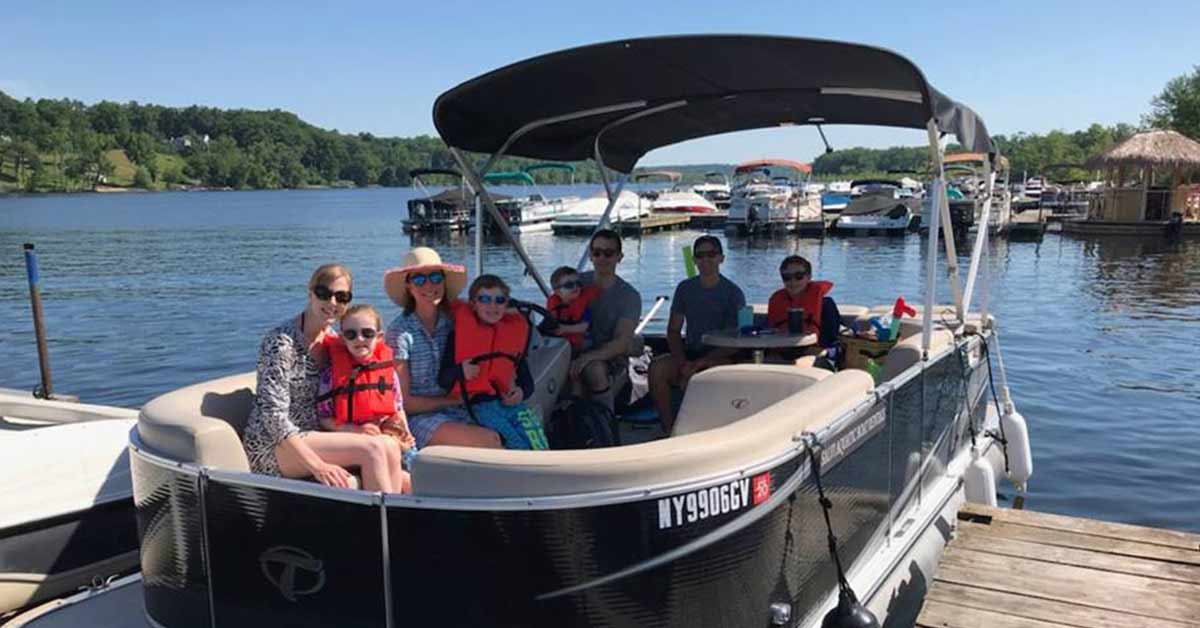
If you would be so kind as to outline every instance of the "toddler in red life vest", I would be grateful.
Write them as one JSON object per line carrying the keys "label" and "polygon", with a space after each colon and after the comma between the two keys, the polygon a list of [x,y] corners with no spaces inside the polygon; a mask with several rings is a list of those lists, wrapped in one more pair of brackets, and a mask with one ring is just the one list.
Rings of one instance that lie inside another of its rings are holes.
{"label": "toddler in red life vest", "polygon": [[558,324],[554,333],[570,342],[574,354],[587,348],[586,333],[590,325],[591,316],[589,305],[599,294],[595,286],[582,286],[577,271],[570,266],[563,266],[556,269],[551,276],[551,282],[554,292],[547,300],[546,308]]}
{"label": "toddler in red life vest", "polygon": [[405,452],[415,447],[415,440],[408,428],[398,376],[395,371],[392,349],[383,341],[382,319],[376,309],[366,303],[350,306],[340,319],[340,336],[328,335],[322,341],[322,347],[328,359],[328,367],[322,370],[317,400],[317,412],[322,428],[328,431],[353,431],[373,436],[386,435],[394,437]]}
{"label": "toddler in red life vest", "polygon": [[453,303],[454,329],[449,336],[439,372],[439,385],[463,397],[468,413],[480,425],[496,431],[508,449],[548,449],[541,420],[536,410],[525,402],[534,392],[534,383],[526,359],[531,332],[530,322],[512,307],[508,285],[497,276],[484,274],[478,277],[469,287],[469,303]]}

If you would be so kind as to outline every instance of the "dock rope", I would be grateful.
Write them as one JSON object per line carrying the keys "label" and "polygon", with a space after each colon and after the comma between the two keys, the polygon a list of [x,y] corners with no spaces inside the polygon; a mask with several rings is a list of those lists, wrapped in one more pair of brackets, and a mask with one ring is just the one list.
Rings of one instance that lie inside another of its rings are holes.
{"label": "dock rope", "polygon": [[987,363],[989,387],[992,398],[997,411],[998,423],[998,430],[988,430],[985,434],[993,439],[1001,445],[1004,461],[1006,474],[1010,472],[1010,466],[1008,448],[1008,441],[1005,434],[1003,418],[1004,414],[999,403],[999,399],[996,393],[993,370],[990,357],[990,344],[987,339],[981,337],[984,356]]}

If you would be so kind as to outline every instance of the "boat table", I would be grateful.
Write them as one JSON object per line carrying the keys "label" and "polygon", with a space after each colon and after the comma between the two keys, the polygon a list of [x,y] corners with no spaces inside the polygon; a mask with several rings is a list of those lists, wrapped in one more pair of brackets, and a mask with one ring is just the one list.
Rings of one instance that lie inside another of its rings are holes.
{"label": "boat table", "polygon": [[764,362],[765,349],[784,349],[797,348],[816,345],[818,340],[817,334],[792,334],[775,331],[753,334],[743,334],[735,329],[706,332],[702,337],[702,343],[711,346],[753,350],[753,363],[760,364]]}

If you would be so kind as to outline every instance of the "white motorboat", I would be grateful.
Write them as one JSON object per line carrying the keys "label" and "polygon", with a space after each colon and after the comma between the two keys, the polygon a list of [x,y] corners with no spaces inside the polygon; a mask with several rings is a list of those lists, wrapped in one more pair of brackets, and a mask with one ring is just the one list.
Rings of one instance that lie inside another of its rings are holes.
{"label": "white motorboat", "polygon": [[[556,198],[547,198],[538,187],[533,177],[529,172],[501,172],[489,173],[484,182],[490,185],[522,185],[531,191],[526,194],[512,195],[495,203],[512,233],[526,233],[551,231],[552,224],[556,218],[570,211],[581,199],[576,196]],[[484,214],[485,230],[489,233],[496,233],[492,216]]]}
{"label": "white motorboat", "polygon": [[722,172],[714,172],[704,173],[704,182],[692,185],[692,191],[706,198],[720,211],[728,210],[731,198],[731,189],[728,177]]}
{"label": "white motorboat", "polygon": [[0,594],[0,615],[74,591],[78,588],[138,569],[138,540],[127,453],[129,433],[137,418],[136,410],[34,398],[30,393],[0,389],[0,457],[5,469],[0,475]]}
{"label": "white motorboat", "polygon": [[711,214],[717,213],[717,206],[696,191],[690,186],[681,186],[682,174],[672,171],[656,170],[635,173],[633,178],[635,183],[642,183],[659,179],[664,179],[672,186],[668,189],[663,190],[651,189],[643,191],[640,195],[644,201],[649,203],[651,212],[662,213]]}
{"label": "white motorboat", "polygon": [[822,235],[824,227],[820,194],[809,194],[806,190],[806,182],[811,173],[811,165],[784,159],[766,159],[739,164],[734,171],[734,184],[726,230],[740,235],[780,232]]}
{"label": "white motorboat", "polygon": [[[995,505],[997,479],[1005,475],[1021,491],[1032,473],[1028,431],[1008,392],[994,317],[972,311],[976,289],[986,295],[987,272],[978,272],[989,230],[981,228],[965,281],[960,284],[952,239],[930,238],[922,264],[928,280],[917,318],[903,319],[877,378],[856,367],[832,372],[796,365],[740,364],[715,367],[694,376],[672,429],[641,442],[585,450],[515,451],[436,446],[426,448],[413,460],[413,495],[387,495],[251,474],[237,432],[251,408],[254,374],[235,375],[170,392],[145,405],[129,441],[141,538],[143,575],[17,620],[33,628],[61,627],[86,616],[101,628],[269,625],[608,626],[844,626],[848,615],[872,612],[889,625],[910,625],[964,500]],[[933,190],[944,191],[940,139],[945,134],[979,153],[995,151],[981,117],[929,85],[913,63],[884,49],[827,41],[779,37],[703,35],[626,40],[541,55],[461,84],[437,98],[434,125],[470,180],[483,180],[465,151],[540,159],[597,159],[604,169],[627,174],[649,150],[708,134],[780,126],[781,115],[807,110],[839,112],[837,122],[925,128],[935,169]],[[529,354],[537,408],[553,402],[571,356],[565,341],[533,334]],[[550,288],[517,239],[510,244],[544,293]],[[953,305],[934,305],[945,262]],[[894,311],[890,304],[842,310],[867,318]],[[622,77],[601,93],[594,88],[598,72]],[[529,85],[555,85],[555,99],[528,90]],[[617,190],[605,180],[609,201],[620,201]],[[646,341],[664,352],[662,337]],[[933,212],[934,230],[945,212]]]}
{"label": "white motorboat", "polygon": [[851,186],[851,195],[849,201],[833,225],[835,231],[854,234],[902,235],[912,228],[916,214],[920,207],[920,198],[915,195],[899,181],[887,179],[855,180]]}
{"label": "white motorboat", "polygon": [[[557,215],[551,223],[551,227],[555,234],[572,234],[587,233],[598,225],[605,216],[605,212],[609,202],[607,197],[602,193],[583,199],[570,206],[563,212]],[[649,203],[643,204],[639,196],[631,191],[622,191],[609,216],[611,222],[633,221],[650,215]]]}

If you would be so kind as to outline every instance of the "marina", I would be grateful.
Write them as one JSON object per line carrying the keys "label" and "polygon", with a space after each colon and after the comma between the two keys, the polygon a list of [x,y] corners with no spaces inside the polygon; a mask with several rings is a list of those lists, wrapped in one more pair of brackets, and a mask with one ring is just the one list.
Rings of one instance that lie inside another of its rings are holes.
{"label": "marina", "polygon": [[[1179,112],[1200,90],[1200,67],[1169,82],[1136,127],[1123,123],[1029,134],[1063,111],[1007,110],[960,72],[981,62],[972,47],[913,41],[910,50],[789,34],[614,35],[581,41],[549,13],[528,23],[567,42],[490,48],[507,23],[431,5],[420,16],[492,23],[436,63],[426,52],[441,20],[406,36],[403,68],[432,67],[427,84],[375,80],[378,97],[363,97],[328,74],[328,92],[352,97],[366,121],[385,93],[411,137],[376,136],[332,106],[320,121],[355,131],[326,130],[290,111],[23,98],[21,81],[0,80],[0,246],[18,263],[0,265],[9,314],[0,323],[0,592],[2,628],[214,628],[228,626],[358,626],[918,628],[1200,626],[1200,425],[1200,343],[1200,144],[1196,122]],[[294,40],[337,59],[347,78],[366,65],[280,14]],[[381,46],[371,20],[356,25],[374,60],[397,52],[394,31]],[[260,76],[261,88],[286,95],[278,70]],[[1069,72],[1045,93],[1082,88]],[[133,190],[176,191],[162,194],[42,194]],[[996,86],[1007,76],[998,64],[985,73]],[[864,23],[863,37],[891,41]]]}

